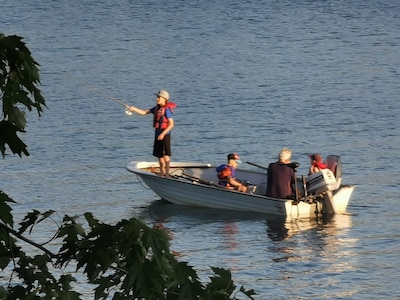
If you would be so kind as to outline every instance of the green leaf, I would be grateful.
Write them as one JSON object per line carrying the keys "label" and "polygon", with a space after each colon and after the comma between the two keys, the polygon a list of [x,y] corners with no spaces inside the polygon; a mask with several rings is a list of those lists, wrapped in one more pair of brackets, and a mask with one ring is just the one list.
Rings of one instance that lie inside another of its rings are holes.
{"label": "green leaf", "polygon": [[24,233],[27,228],[31,227],[29,234],[32,230],[34,226],[45,220],[51,216],[56,212],[52,210],[45,211],[47,212],[41,213],[37,210],[33,210],[32,212],[27,214],[24,219],[20,222],[21,227],[20,225],[19,233]]}
{"label": "green leaf", "polygon": [[[25,132],[15,125],[8,121],[4,120],[0,122],[0,149],[4,158],[5,152],[5,145],[7,144],[10,149],[14,154],[18,154],[21,158],[23,152],[26,156],[30,155],[26,148],[28,146],[17,136],[17,132]],[[13,118],[16,118],[15,114]]]}
{"label": "green leaf", "polygon": [[31,231],[36,223],[41,214],[38,210],[34,210],[30,213],[28,213],[20,223],[19,233],[22,233],[25,232],[30,226],[31,228],[30,232]]}
{"label": "green leaf", "polygon": [[169,238],[168,234],[164,231],[159,229],[153,229],[147,228],[149,229],[144,230],[143,239],[145,245],[147,249],[150,248],[152,249],[153,256],[155,260],[160,266],[164,266],[164,257],[170,255],[170,248]]}
{"label": "green leaf", "polygon": [[133,290],[137,292],[137,297],[140,299],[162,299],[163,292],[163,288],[165,285],[165,279],[162,272],[161,273],[156,263],[151,261],[146,261],[141,267],[129,270],[128,274],[123,282],[122,287],[126,290]]}
{"label": "green leaf", "polygon": [[207,291],[211,293],[212,294],[217,292],[220,293],[222,292],[223,294],[230,295],[232,294],[236,287],[233,282],[232,280],[230,271],[222,268],[212,267],[212,269],[216,275],[215,276],[210,278],[211,282],[207,285]]}
{"label": "green leaf", "polygon": [[0,94],[2,102],[2,111],[3,121],[8,122],[16,128],[4,123],[0,129],[0,150],[4,158],[6,150],[6,144],[14,154],[22,155],[22,153],[28,156],[29,152],[26,150],[26,146],[19,138],[16,134],[17,131],[23,132],[26,125],[25,113],[19,109],[18,103],[24,106],[30,111],[35,107],[39,116],[46,105],[43,97],[40,91],[37,87],[40,83],[38,64],[31,55],[31,53],[22,40],[24,38],[17,36],[6,36],[0,33]]}
{"label": "green leaf", "polygon": [[167,286],[168,288],[168,299],[175,299],[174,295],[179,295],[179,299],[196,299],[196,295],[204,295],[204,290],[200,281],[194,269],[185,262],[175,262],[173,265],[173,274],[172,281],[169,282]]}
{"label": "green leaf", "polygon": [[255,299],[252,297],[250,296],[257,295],[254,290],[255,289],[247,290],[242,286],[240,288],[240,292],[241,292],[247,296],[251,299]]}
{"label": "green leaf", "polygon": [[13,224],[13,217],[11,213],[11,209],[9,205],[5,202],[13,202],[15,203],[9,196],[2,191],[0,191],[0,220],[6,224],[10,225],[12,228]]}
{"label": "green leaf", "polygon": [[[9,264],[12,258],[12,257],[13,250],[12,252],[10,248],[14,248],[15,244],[15,239],[11,239],[9,240],[11,245],[7,245],[7,246],[0,243],[0,269],[2,269],[6,268]],[[9,235],[4,230],[0,228],[0,241],[6,241],[9,237]]]}
{"label": "green leaf", "polygon": [[2,286],[0,286],[0,299],[7,299],[7,295],[9,294],[7,290]]}

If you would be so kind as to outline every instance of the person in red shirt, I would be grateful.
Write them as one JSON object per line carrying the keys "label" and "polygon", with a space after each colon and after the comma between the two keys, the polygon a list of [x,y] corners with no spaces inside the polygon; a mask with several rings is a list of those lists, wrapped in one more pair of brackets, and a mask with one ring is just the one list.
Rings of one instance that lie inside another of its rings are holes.
{"label": "person in red shirt", "polygon": [[322,157],[320,154],[316,153],[314,154],[309,155],[311,161],[311,165],[309,171],[309,175],[314,173],[319,172],[323,169],[329,168],[328,167],[327,165],[323,163]]}

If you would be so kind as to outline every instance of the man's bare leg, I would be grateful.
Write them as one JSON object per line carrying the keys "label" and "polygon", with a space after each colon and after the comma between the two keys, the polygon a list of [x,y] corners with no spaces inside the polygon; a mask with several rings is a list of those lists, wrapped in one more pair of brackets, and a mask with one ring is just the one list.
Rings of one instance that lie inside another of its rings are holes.
{"label": "man's bare leg", "polygon": [[165,173],[164,173],[166,177],[169,177],[170,161],[170,156],[165,156],[163,157],[164,161],[164,169]]}
{"label": "man's bare leg", "polygon": [[159,159],[160,171],[159,175],[161,176],[165,176],[166,172],[166,165],[164,157],[160,157]]}

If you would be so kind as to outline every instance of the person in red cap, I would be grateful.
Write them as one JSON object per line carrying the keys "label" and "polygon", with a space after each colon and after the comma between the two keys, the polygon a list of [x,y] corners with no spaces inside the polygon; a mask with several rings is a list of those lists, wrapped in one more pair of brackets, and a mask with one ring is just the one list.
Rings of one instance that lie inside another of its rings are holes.
{"label": "person in red cap", "polygon": [[323,163],[321,154],[316,153],[314,154],[309,155],[311,161],[311,165],[309,171],[309,175],[314,173],[319,172],[323,169],[329,168],[328,167],[327,165]]}
{"label": "person in red cap", "polygon": [[223,164],[217,167],[216,169],[219,180],[218,184],[238,191],[241,192],[247,192],[247,187],[235,178],[235,170],[240,163],[242,163],[238,154],[236,153],[231,153],[227,155],[227,164]]}
{"label": "person in red cap", "polygon": [[157,105],[149,109],[145,110],[140,109],[134,106],[129,106],[125,107],[131,112],[134,112],[141,115],[154,114],[153,122],[153,126],[155,129],[155,133],[153,149],[153,156],[158,157],[160,168],[160,173],[157,175],[169,177],[170,158],[172,154],[171,153],[171,131],[174,126],[173,111],[177,104],[169,101],[169,93],[165,90],[161,90],[156,94]]}

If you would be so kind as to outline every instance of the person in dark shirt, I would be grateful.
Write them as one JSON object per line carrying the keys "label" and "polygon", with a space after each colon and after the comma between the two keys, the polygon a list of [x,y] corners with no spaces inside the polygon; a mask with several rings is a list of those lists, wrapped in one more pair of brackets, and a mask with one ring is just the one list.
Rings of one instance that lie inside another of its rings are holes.
{"label": "person in dark shirt", "polygon": [[278,157],[278,161],[273,163],[269,163],[267,174],[267,189],[266,196],[275,198],[279,198],[283,199],[292,198],[294,194],[293,187],[292,187],[295,182],[296,178],[294,168],[288,165],[291,161],[291,157],[292,153],[288,148],[283,148],[280,152]]}

